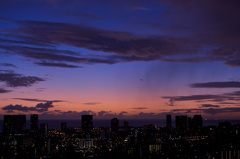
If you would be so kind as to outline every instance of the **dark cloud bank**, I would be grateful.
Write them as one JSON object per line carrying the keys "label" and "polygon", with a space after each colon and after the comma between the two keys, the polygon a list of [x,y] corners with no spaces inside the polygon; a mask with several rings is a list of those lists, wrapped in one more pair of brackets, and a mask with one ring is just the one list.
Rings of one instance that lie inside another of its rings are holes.
{"label": "dark cloud bank", "polygon": [[[18,28],[5,30],[1,31],[6,38],[0,40],[2,44],[0,48],[9,54],[16,54],[33,60],[36,65],[51,67],[72,68],[81,68],[80,64],[111,64],[135,61],[152,61],[156,60],[170,62],[194,62],[219,61],[227,65],[239,67],[240,55],[240,46],[235,42],[240,41],[239,31],[240,25],[240,13],[239,9],[240,5],[240,1],[195,1],[185,0],[180,3],[175,1],[170,0],[168,1],[154,1],[148,2],[152,4],[166,7],[166,11],[160,15],[156,16],[154,24],[143,20],[141,24],[147,25],[149,30],[154,29],[158,29],[170,33],[167,35],[140,35],[129,32],[106,30],[79,24],[74,24],[57,22],[35,21],[18,21],[2,18],[2,21],[6,21],[17,24]],[[58,48],[58,46],[65,46],[107,53],[101,56],[88,55],[84,55],[76,51],[67,51]],[[79,12],[78,16],[96,19],[94,15]],[[137,6],[134,1],[127,5]],[[131,22],[137,26],[141,23]],[[124,5],[118,0],[119,6]],[[165,23],[166,19],[170,23]]]}
{"label": "dark cloud bank", "polygon": [[38,104],[34,107],[30,107],[19,105],[13,105],[11,104],[6,106],[2,108],[2,110],[6,110],[8,113],[12,113],[16,111],[23,112],[27,112],[32,111],[39,112],[37,113],[48,111],[48,109],[54,107],[52,104],[54,102],[47,102],[45,103],[40,103]]}

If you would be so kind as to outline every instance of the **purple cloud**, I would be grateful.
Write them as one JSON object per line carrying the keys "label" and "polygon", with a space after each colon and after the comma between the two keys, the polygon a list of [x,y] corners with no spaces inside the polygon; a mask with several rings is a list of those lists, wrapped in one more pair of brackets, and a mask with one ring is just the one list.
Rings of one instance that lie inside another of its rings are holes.
{"label": "purple cloud", "polygon": [[96,102],[88,102],[86,103],[82,103],[85,105],[97,105],[102,103]]}
{"label": "purple cloud", "polygon": [[240,82],[234,81],[228,81],[226,82],[212,82],[202,83],[198,83],[190,84],[190,87],[195,88],[239,88],[240,86]]}
{"label": "purple cloud", "polygon": [[7,90],[3,88],[0,88],[0,93],[6,93],[11,92],[11,90]]}
{"label": "purple cloud", "polygon": [[47,102],[45,103],[40,103],[36,105],[36,108],[45,109],[47,109],[55,106],[52,105],[53,102]]}
{"label": "purple cloud", "polygon": [[12,67],[16,68],[16,66],[12,64],[8,63],[0,63],[0,66],[8,67]]}
{"label": "purple cloud", "polygon": [[97,113],[99,117],[105,116],[103,115],[111,112],[112,111],[101,111]]}
{"label": "purple cloud", "polygon": [[[4,21],[14,23],[19,27],[1,31],[5,39],[0,39],[1,49],[8,54],[16,54],[34,60],[34,63],[44,66],[54,67],[77,68],[76,63],[87,64],[100,64],[98,63],[113,64],[122,62],[141,61],[155,61],[153,60],[172,62],[195,62],[220,61],[230,66],[235,66],[239,67],[240,55],[239,57],[240,48],[236,41],[240,41],[239,30],[240,26],[239,9],[240,3],[236,1],[223,2],[202,0],[203,1],[196,1],[184,0],[180,3],[172,0],[166,1],[158,1],[154,0],[150,2],[145,0],[149,4],[147,7],[141,4],[134,2],[119,1],[110,3],[105,1],[95,2],[100,4],[105,3],[108,5],[114,4],[115,9],[129,8],[136,10],[133,12],[149,12],[153,6],[164,8],[163,12],[150,18],[146,17],[142,18],[135,17],[131,25],[136,25],[140,28],[156,32],[156,34],[136,34],[132,32],[120,31],[114,31],[92,27],[85,25],[64,23],[37,21],[18,21],[1,18]],[[108,55],[97,58],[91,55],[84,56],[78,52],[57,49],[59,45],[107,53]],[[102,20],[98,15],[90,13],[78,12],[80,13],[68,13],[68,16],[74,16],[86,20]],[[127,17],[129,12],[123,12],[122,18]],[[20,44],[26,46],[26,48],[19,48]],[[90,5],[87,1],[83,3]],[[44,60],[44,63],[38,62]],[[131,56],[134,58],[126,58]],[[63,2],[67,5],[69,3]]]}
{"label": "purple cloud", "polygon": [[64,63],[55,63],[47,62],[43,61],[45,62],[36,62],[35,64],[42,66],[53,67],[70,68],[84,68],[82,66],[72,65]]}
{"label": "purple cloud", "polygon": [[221,104],[223,102],[235,101],[239,101],[240,99],[240,91],[235,91],[235,92],[219,94],[216,95],[212,94],[204,94],[198,95],[180,96],[164,96],[161,98],[165,99],[169,99],[169,100],[166,104],[170,106],[174,106],[174,103],[177,101],[189,101],[206,102],[217,102]]}
{"label": "purple cloud", "polygon": [[47,102],[45,103],[40,103],[38,104],[34,107],[29,107],[20,105],[16,104],[18,105],[13,105],[11,104],[3,107],[2,110],[6,110],[8,113],[11,112],[17,111],[24,112],[34,111],[39,112],[45,112],[49,110],[47,109],[54,107],[52,104],[52,102]]}
{"label": "purple cloud", "polygon": [[23,76],[23,75],[12,72],[13,71],[3,70],[5,71],[0,71],[0,82],[5,82],[8,87],[25,87],[30,86],[36,83],[41,81],[45,81],[45,80],[39,77],[33,76]]}
{"label": "purple cloud", "polygon": [[218,105],[206,104],[202,104],[201,107],[205,107],[216,108],[221,107]]}
{"label": "purple cloud", "polygon": [[226,107],[224,108],[216,108],[200,109],[173,109],[172,112],[174,113],[178,112],[179,113],[185,113],[183,114],[190,113],[204,113],[212,115],[216,114],[225,113],[229,113],[240,112],[240,108],[238,107]]}
{"label": "purple cloud", "polygon": [[146,107],[134,107],[129,109],[136,109],[140,110],[145,109],[149,109]]}
{"label": "purple cloud", "polygon": [[26,101],[30,101],[39,102],[47,102],[45,103],[52,102],[52,103],[55,102],[53,103],[58,102],[65,102],[62,100],[44,100],[40,99],[26,98],[11,98],[14,99]]}

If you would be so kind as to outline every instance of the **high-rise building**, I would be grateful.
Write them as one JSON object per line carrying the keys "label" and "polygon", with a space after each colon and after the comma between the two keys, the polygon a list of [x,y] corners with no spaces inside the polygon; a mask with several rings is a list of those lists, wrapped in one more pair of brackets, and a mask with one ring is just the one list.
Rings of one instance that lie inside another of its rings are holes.
{"label": "high-rise building", "polygon": [[201,130],[202,126],[202,116],[200,115],[194,115],[193,119],[194,129],[197,130]]}
{"label": "high-rise building", "polygon": [[128,121],[124,121],[124,128],[125,130],[128,129],[129,125],[129,122]]}
{"label": "high-rise building", "polygon": [[189,129],[193,129],[194,127],[194,123],[193,119],[189,117],[188,120],[188,127]]}
{"label": "high-rise building", "polygon": [[119,120],[117,118],[113,118],[112,120],[111,118],[111,127],[112,131],[118,131],[119,127]]}
{"label": "high-rise building", "polygon": [[83,131],[88,131],[92,130],[93,126],[93,120],[92,115],[82,115],[82,127]]}
{"label": "high-rise building", "polygon": [[23,134],[25,130],[26,126],[26,115],[4,115],[3,134],[4,133],[5,135],[16,134]]}
{"label": "high-rise building", "polygon": [[40,126],[40,132],[43,134],[47,135],[48,131],[48,124],[46,123],[42,123]]}
{"label": "high-rise building", "polygon": [[31,121],[30,126],[30,130],[34,132],[38,130],[38,115],[36,114],[31,114],[30,117],[30,123]]}
{"label": "high-rise building", "polygon": [[176,129],[182,131],[186,130],[187,128],[187,116],[176,116]]}
{"label": "high-rise building", "polygon": [[67,126],[66,122],[62,122],[61,125],[61,130],[62,132],[66,131],[67,127]]}
{"label": "high-rise building", "polygon": [[167,115],[166,116],[166,127],[170,129],[172,128],[172,122],[171,115],[169,114]]}

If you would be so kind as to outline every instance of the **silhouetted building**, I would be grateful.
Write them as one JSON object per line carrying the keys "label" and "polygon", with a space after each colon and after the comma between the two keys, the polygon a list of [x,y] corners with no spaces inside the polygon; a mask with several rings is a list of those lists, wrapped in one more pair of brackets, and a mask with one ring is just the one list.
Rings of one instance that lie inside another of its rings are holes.
{"label": "silhouetted building", "polygon": [[200,115],[194,115],[193,119],[194,129],[197,130],[201,130],[202,128],[202,116]]}
{"label": "silhouetted building", "polygon": [[26,115],[4,115],[4,116],[3,133],[7,135],[14,134],[23,134],[25,130],[26,126]]}
{"label": "silhouetted building", "polygon": [[111,118],[111,130],[114,131],[118,131],[119,127],[119,120],[117,118],[113,118],[112,120]]}
{"label": "silhouetted building", "polygon": [[41,133],[46,135],[48,131],[48,124],[46,123],[42,123],[40,126],[40,131]]}
{"label": "silhouetted building", "polygon": [[176,116],[176,129],[182,131],[186,130],[187,128],[187,116]]}
{"label": "silhouetted building", "polygon": [[193,119],[189,117],[188,120],[188,127],[189,129],[193,129],[194,127],[194,123]]}
{"label": "silhouetted building", "polygon": [[38,130],[38,115],[36,114],[31,114],[30,119],[30,123],[31,121],[30,126],[30,130],[34,132]]}
{"label": "silhouetted building", "polygon": [[124,121],[124,129],[126,130],[129,126],[129,122],[128,121]]}
{"label": "silhouetted building", "polygon": [[92,130],[93,126],[93,120],[92,115],[82,115],[82,127],[83,131],[88,131]]}
{"label": "silhouetted building", "polygon": [[62,132],[66,131],[67,127],[67,126],[66,122],[62,122],[61,125],[61,131],[64,131]]}
{"label": "silhouetted building", "polygon": [[230,129],[231,125],[232,124],[228,121],[224,121],[226,122],[219,122],[219,128],[222,129]]}
{"label": "silhouetted building", "polygon": [[171,115],[169,114],[167,115],[166,116],[166,127],[170,129],[172,128],[172,122]]}

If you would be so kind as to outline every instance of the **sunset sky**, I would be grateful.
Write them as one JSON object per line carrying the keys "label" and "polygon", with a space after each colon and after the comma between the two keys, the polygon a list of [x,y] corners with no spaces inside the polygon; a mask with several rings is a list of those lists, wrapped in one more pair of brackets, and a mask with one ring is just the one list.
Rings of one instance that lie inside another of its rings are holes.
{"label": "sunset sky", "polygon": [[206,119],[240,119],[240,8],[240,0],[234,0],[180,0],[116,0],[112,1],[102,0],[0,0],[0,116],[7,114],[39,114],[41,119],[81,119],[81,114],[93,114],[95,119],[107,119],[115,117],[122,119],[164,119],[167,114],[192,116],[199,113]]}

